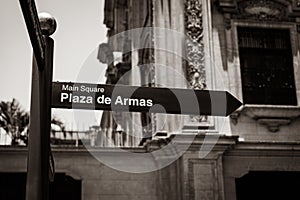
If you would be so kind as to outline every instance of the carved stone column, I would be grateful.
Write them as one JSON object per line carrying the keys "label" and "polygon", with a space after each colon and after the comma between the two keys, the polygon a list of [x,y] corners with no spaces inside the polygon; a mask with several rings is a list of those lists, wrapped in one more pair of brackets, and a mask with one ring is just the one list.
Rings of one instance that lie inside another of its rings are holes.
{"label": "carved stone column", "polygon": [[[185,17],[186,49],[186,62],[187,78],[190,84],[191,88],[195,89],[199,89],[201,90],[206,89],[205,62],[205,58],[203,36],[204,36],[203,27],[203,19],[202,4],[202,0],[186,0],[185,5]],[[190,120],[193,122],[200,122],[207,121],[207,116],[191,116]]]}
{"label": "carved stone column", "polygon": [[204,61],[204,50],[203,37],[202,14],[202,5],[201,0],[186,0],[185,7],[185,26],[187,38],[186,39],[186,50],[188,81],[190,82],[192,89],[205,89],[206,85]]}

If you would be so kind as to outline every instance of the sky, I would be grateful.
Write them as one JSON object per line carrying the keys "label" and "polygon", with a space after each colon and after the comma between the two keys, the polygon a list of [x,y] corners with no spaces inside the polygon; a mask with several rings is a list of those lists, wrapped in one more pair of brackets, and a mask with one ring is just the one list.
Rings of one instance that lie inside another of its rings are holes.
{"label": "sky", "polygon": [[[106,41],[106,34],[107,30],[103,24],[104,0],[35,0],[38,12],[46,12],[52,15],[57,20],[57,28],[55,33],[51,37],[55,40],[54,55],[54,62],[53,81],[104,83],[104,74],[106,66],[98,62],[96,58],[98,44]],[[13,97],[19,101],[24,110],[30,111],[31,82],[32,58],[32,48],[20,6],[18,0],[1,0],[0,13],[0,87],[0,101],[11,101]],[[53,116],[60,119],[71,129],[84,129],[91,125],[95,125],[99,124],[100,111],[83,111],[52,109]],[[84,116],[79,118],[73,115]]]}

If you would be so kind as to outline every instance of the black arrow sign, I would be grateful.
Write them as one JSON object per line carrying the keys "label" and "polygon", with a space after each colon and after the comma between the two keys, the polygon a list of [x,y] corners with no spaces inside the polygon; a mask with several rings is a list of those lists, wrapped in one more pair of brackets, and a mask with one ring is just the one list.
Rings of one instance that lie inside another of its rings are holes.
{"label": "black arrow sign", "polygon": [[201,115],[224,116],[228,116],[242,105],[242,103],[226,91],[195,90],[189,89],[161,88],[138,87],[132,86],[119,86],[96,84],[58,82],[54,82],[52,86],[52,107],[55,108],[80,109],[103,110],[125,111],[136,112],[150,112],[157,113],[180,114]]}

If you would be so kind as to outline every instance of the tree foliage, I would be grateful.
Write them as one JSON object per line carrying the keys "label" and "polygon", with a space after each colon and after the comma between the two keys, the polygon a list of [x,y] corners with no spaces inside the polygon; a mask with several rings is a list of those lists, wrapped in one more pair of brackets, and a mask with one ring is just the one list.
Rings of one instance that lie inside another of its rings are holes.
{"label": "tree foliage", "polygon": [[[15,98],[11,101],[4,102],[4,101],[0,102],[0,125],[11,138],[12,142],[10,143],[13,145],[18,145],[22,143],[26,144],[26,146],[28,142],[29,126],[29,113],[23,110],[21,106],[17,100]],[[57,118],[52,118],[51,123],[52,125],[56,125],[60,128],[62,132],[65,132],[65,128],[63,122]]]}
{"label": "tree foliage", "polygon": [[5,101],[0,102],[0,125],[12,139],[12,145],[16,145],[20,143],[22,141],[26,143],[27,138],[27,134],[29,123],[29,116],[28,112],[24,111],[21,107],[19,103],[16,99],[14,99],[10,102],[3,102]]}

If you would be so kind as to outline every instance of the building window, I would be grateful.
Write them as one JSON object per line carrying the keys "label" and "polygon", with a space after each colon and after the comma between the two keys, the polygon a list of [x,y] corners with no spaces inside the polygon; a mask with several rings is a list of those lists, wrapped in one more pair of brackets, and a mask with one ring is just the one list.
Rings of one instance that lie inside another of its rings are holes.
{"label": "building window", "polygon": [[295,86],[293,64],[293,60],[291,46],[290,33],[288,29],[255,28],[249,27],[237,27],[238,35],[239,52],[241,69],[242,84],[243,100],[245,104],[261,104],[284,105],[297,105],[297,102]]}

